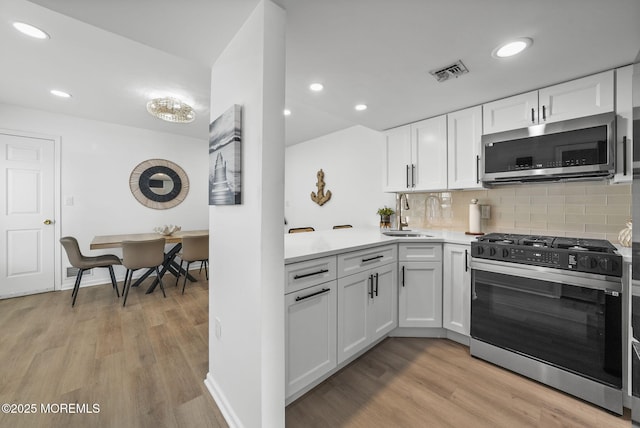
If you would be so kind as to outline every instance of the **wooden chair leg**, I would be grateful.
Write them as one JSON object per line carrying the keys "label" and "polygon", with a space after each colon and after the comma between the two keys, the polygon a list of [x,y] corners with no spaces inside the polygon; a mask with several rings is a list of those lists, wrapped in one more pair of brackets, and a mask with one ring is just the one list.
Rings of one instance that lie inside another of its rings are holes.
{"label": "wooden chair leg", "polygon": [[108,266],[108,267],[111,279],[113,288],[114,288],[117,294],[118,299],[120,296],[117,283],[115,277],[114,273],[113,266]]}
{"label": "wooden chair leg", "polygon": [[72,307],[74,307],[77,297],[79,290],[80,283],[84,272],[86,270],[82,269],[78,272],[78,274],[76,280],[76,285],[75,283],[74,290],[72,303]]}

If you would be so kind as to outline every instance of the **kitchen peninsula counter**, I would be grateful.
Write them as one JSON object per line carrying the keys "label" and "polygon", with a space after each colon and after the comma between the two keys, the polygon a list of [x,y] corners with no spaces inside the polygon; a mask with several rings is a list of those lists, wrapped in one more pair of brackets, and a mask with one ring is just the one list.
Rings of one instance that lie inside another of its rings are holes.
{"label": "kitchen peninsula counter", "polygon": [[285,264],[288,264],[361,249],[373,246],[402,242],[423,242],[467,244],[475,240],[475,236],[467,235],[463,232],[436,230],[410,229],[431,236],[409,237],[387,236],[382,234],[378,228],[351,228],[347,229],[324,230],[302,233],[285,234]]}

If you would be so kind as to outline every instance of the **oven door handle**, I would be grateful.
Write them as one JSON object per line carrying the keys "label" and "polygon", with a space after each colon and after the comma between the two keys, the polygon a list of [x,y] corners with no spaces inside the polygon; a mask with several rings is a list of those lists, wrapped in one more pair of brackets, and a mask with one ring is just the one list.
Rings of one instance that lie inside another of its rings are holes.
{"label": "oven door handle", "polygon": [[471,264],[472,271],[477,270],[519,277],[532,278],[539,280],[581,287],[618,293],[622,293],[622,282],[620,278],[588,273],[581,273],[537,266],[486,260],[479,260],[472,257]]}

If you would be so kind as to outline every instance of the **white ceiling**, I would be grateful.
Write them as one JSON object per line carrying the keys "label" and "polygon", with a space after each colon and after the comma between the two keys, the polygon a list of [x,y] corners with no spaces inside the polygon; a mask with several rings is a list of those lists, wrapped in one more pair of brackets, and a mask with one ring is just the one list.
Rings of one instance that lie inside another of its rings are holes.
{"label": "white ceiling", "polygon": [[[634,60],[640,48],[640,0],[392,0],[275,0],[287,10],[287,106],[294,113],[286,119],[287,144],[294,144],[357,124],[380,130],[630,63]],[[3,0],[0,9],[0,53],[2,60],[0,102],[207,139],[210,67],[257,4],[259,0],[110,0]],[[145,105],[150,96],[174,94],[195,106],[198,119],[189,125],[165,123],[146,114]],[[519,37],[532,37],[532,47],[516,58],[497,60],[490,53],[500,42]],[[453,63],[460,58],[471,73],[439,84],[427,72]],[[33,23],[53,36],[47,41],[31,40],[13,30],[10,23],[17,20]],[[68,91],[75,95],[69,100],[54,99],[47,92],[54,87]],[[314,80],[325,84],[323,94],[310,93],[307,86]],[[370,108],[362,113],[352,109],[356,103],[366,103]]]}

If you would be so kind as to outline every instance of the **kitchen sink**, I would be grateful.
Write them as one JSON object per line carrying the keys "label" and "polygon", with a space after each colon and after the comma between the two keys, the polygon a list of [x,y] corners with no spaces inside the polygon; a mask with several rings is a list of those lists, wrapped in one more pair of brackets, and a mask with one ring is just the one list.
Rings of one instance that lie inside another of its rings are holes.
{"label": "kitchen sink", "polygon": [[423,232],[407,230],[389,230],[391,231],[386,231],[382,233],[387,236],[404,237],[419,237],[423,238],[428,237],[433,237],[433,235],[424,234]]}

